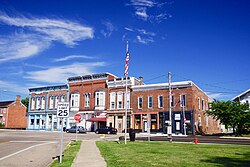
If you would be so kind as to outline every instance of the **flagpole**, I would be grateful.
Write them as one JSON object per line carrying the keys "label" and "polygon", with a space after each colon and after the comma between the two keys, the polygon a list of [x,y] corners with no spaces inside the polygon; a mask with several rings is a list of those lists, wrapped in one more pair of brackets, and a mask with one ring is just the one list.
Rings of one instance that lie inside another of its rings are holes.
{"label": "flagpole", "polygon": [[[128,73],[125,73],[125,78],[126,76],[125,83],[125,88],[126,86],[125,95],[125,131],[124,142],[126,145],[127,141],[127,137],[126,139],[127,133],[127,88],[128,90],[127,85],[127,77]],[[128,48],[128,42],[127,40],[126,47],[126,56],[127,58]]]}

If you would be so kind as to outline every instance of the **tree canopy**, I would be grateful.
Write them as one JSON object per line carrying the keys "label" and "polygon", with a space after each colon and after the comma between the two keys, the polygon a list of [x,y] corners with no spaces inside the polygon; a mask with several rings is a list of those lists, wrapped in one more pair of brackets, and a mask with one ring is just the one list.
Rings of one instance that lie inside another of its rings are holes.
{"label": "tree canopy", "polygon": [[28,111],[29,102],[29,98],[27,97],[21,100],[21,102],[27,107],[26,111]]}
{"label": "tree canopy", "polygon": [[249,133],[250,121],[250,115],[249,104],[246,103],[242,104],[240,102],[228,101],[218,101],[216,100],[211,103],[210,104],[210,110],[206,111],[207,114],[212,116],[217,120],[221,120],[219,121],[227,127],[225,128],[232,127],[236,136],[237,136],[241,135],[245,133]]}

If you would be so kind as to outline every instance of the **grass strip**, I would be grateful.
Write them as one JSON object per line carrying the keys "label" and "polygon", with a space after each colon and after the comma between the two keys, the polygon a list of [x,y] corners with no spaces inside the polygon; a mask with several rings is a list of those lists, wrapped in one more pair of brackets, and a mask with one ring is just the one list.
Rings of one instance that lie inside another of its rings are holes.
{"label": "grass strip", "polygon": [[63,151],[63,155],[64,155],[62,159],[62,163],[59,163],[58,159],[55,159],[51,165],[49,166],[52,167],[70,167],[72,164],[80,148],[82,141],[78,141],[76,142],[70,142],[67,146],[65,150]]}
{"label": "grass strip", "polygon": [[197,145],[189,143],[180,143],[158,142],[129,142],[125,145],[126,144],[117,144],[117,142],[105,141],[97,141],[97,147],[99,148],[102,155],[107,163],[107,167],[143,167],[147,166],[154,167],[164,167],[169,166],[173,167],[206,166],[248,166],[250,163],[250,146],[242,145],[230,145],[208,144],[199,144]]}

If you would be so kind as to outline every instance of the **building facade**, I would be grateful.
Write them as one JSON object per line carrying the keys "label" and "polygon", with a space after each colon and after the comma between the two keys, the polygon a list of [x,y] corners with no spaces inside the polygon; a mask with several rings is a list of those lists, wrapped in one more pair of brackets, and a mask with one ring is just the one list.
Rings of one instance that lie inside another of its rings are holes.
{"label": "building facade", "polygon": [[3,128],[8,128],[21,129],[25,129],[27,124],[26,110],[26,106],[21,102],[19,94],[18,96],[17,94],[16,99],[17,100],[0,102],[0,122]]}
{"label": "building facade", "polygon": [[[38,130],[60,130],[62,122],[56,117],[57,109],[57,103],[60,102],[65,102],[69,101],[68,89],[68,85],[59,85],[55,86],[47,86],[43,87],[31,88],[29,90],[29,101],[28,116],[28,120],[27,129]],[[63,126],[67,126],[68,122],[68,119],[63,119]]]}
{"label": "building facade", "polygon": [[244,92],[238,95],[231,100],[235,101],[238,101],[242,103],[248,103],[249,105],[250,101],[250,89],[249,89]]}
{"label": "building facade", "polygon": [[128,77],[127,80],[127,98],[126,95],[126,79],[124,78],[116,78],[107,81],[108,92],[109,100],[107,111],[107,126],[109,126],[117,128],[118,132],[122,132],[124,130],[125,124],[125,106],[127,103],[127,126],[128,128],[132,128],[133,120],[133,116],[132,118],[133,113],[133,109],[131,105],[131,100],[135,100],[131,98],[132,88],[132,86],[139,85],[140,81],[137,79],[133,77]]}
{"label": "building facade", "polygon": [[71,126],[76,123],[74,119],[74,114],[78,113],[82,115],[82,121],[77,125],[85,127],[89,131],[93,131],[99,127],[106,126],[106,119],[107,109],[109,102],[109,97],[108,90],[106,82],[117,77],[112,74],[108,73],[103,73],[99,74],[95,74],[82,76],[72,77],[68,78],[69,91],[70,99],[70,115],[69,122]]}
{"label": "building facade", "polygon": [[153,84],[132,86],[132,96],[131,105],[133,109],[133,123],[132,128],[138,131],[147,132],[149,126],[151,132],[158,132],[167,133],[167,128],[170,123],[170,118],[169,109],[171,106],[171,115],[172,133],[179,134],[185,134],[220,133],[220,127],[219,122],[206,115],[205,112],[208,108],[208,103],[212,101],[206,94],[191,81],[185,81],[183,82],[175,82],[171,83],[172,86],[171,97],[169,97],[169,87],[168,83],[158,84]]}

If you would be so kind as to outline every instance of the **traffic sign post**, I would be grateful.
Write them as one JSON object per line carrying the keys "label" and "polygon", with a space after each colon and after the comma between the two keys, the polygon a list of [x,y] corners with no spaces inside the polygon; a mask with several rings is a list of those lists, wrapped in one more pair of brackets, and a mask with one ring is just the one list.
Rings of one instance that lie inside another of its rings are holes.
{"label": "traffic sign post", "polygon": [[81,114],[78,113],[74,115],[74,118],[76,122],[76,142],[77,140],[77,122],[80,122],[82,118]]}
{"label": "traffic sign post", "polygon": [[60,118],[61,124],[61,128],[60,143],[60,155],[59,160],[61,164],[62,162],[62,157],[63,141],[63,120],[64,118],[68,118],[69,116],[69,103],[67,102],[58,102],[57,113],[57,118]]}

